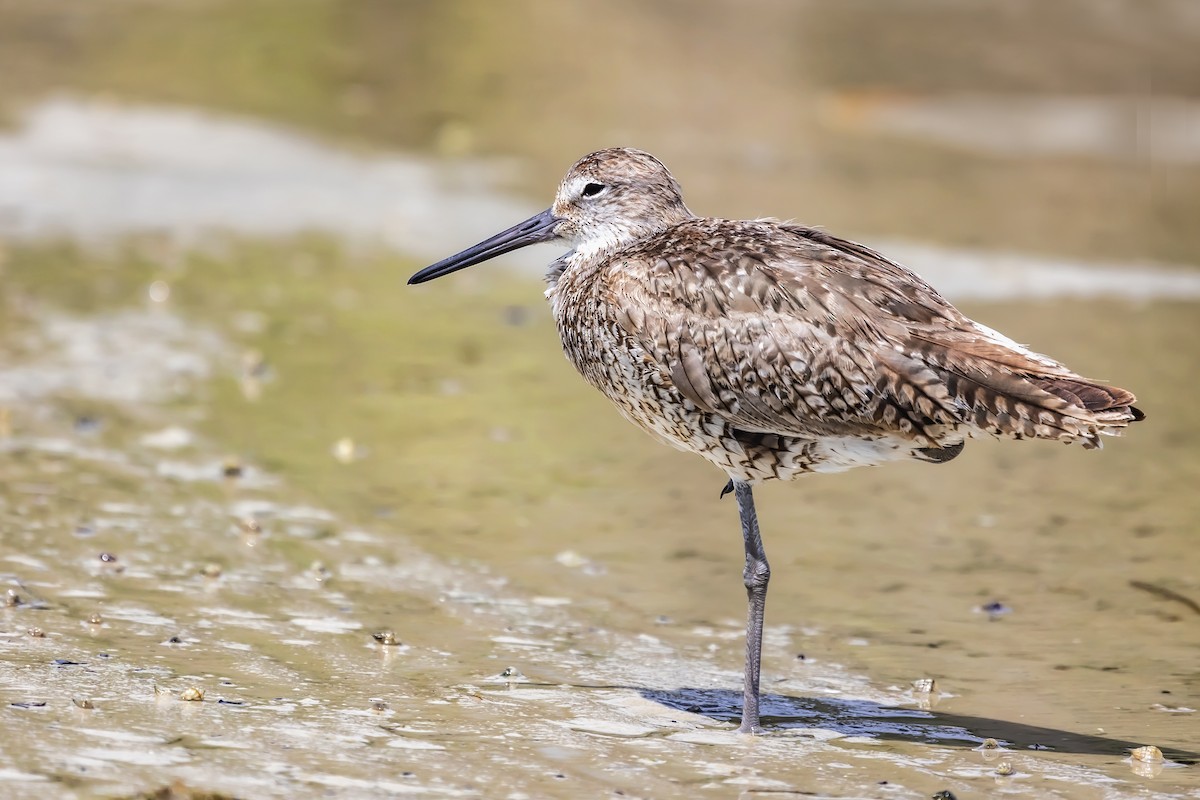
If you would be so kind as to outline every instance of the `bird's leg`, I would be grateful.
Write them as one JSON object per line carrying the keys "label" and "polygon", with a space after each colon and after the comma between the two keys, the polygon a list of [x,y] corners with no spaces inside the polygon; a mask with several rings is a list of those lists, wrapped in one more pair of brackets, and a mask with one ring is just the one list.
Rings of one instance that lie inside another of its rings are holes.
{"label": "bird's leg", "polygon": [[760,672],[765,603],[770,571],[763,547],[750,484],[742,481],[733,480],[743,533],[745,552],[744,582],[748,595],[748,616],[746,632],[746,648],[743,708],[739,733],[761,733],[759,710],[759,694]]}

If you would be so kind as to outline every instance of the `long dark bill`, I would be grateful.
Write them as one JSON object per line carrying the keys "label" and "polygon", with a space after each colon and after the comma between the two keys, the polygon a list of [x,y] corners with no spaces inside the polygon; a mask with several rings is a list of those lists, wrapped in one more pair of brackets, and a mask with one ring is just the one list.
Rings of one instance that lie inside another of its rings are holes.
{"label": "long dark bill", "polygon": [[408,279],[408,284],[419,284],[454,272],[529,245],[550,241],[557,237],[556,231],[559,221],[548,209],[471,247],[421,270]]}

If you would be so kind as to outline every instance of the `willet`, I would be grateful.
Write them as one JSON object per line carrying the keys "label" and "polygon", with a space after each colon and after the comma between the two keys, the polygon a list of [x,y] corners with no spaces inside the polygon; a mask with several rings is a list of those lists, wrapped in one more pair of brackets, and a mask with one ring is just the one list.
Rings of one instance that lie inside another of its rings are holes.
{"label": "willet", "polygon": [[740,221],[697,217],[685,206],[678,182],[661,162],[643,151],[616,147],[584,156],[567,172],[550,209],[411,276],[409,284],[428,281],[531,244],[556,241],[572,249],[549,266],[547,294],[565,354],[585,379],[612,401],[627,419],[673,447],[699,454],[725,472],[737,500],[745,548],[744,582],[749,598],[741,732],[759,732],[759,681],[764,608],[770,570],[762,544],[751,488],[756,482],[912,459],[940,464],[956,457],[971,436],[1047,439],[1099,448],[1102,434],[1112,434],[1143,417],[1129,391],[1096,383],[964,316],[919,276],[870,249],[816,229],[768,220]]}

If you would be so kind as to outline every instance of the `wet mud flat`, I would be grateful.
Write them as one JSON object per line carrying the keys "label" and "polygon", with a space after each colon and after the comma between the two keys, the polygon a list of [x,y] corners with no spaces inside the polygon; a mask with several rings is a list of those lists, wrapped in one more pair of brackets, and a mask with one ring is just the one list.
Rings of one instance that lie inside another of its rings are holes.
{"label": "wet mud flat", "polygon": [[[766,489],[759,505],[774,572],[764,663],[766,737],[734,735],[739,700],[742,602],[734,508],[716,500],[720,476],[640,437],[578,384],[558,352],[534,282],[487,276],[435,296],[391,291],[412,265],[386,255],[364,259],[317,240],[278,245],[231,242],[219,262],[206,252],[170,256],[152,239],[101,256],[43,245],[10,248],[5,266],[0,568],[7,603],[0,611],[0,693],[6,738],[0,777],[7,796],[133,796],[171,784],[233,796],[733,796],[810,791],[819,796],[926,797],[945,789],[962,796],[1184,797],[1195,792],[1196,632],[1195,497],[1186,490],[1200,467],[1184,385],[1196,352],[1172,344],[1195,310],[1189,303],[1111,301],[982,306],[974,313],[1039,345],[1064,323],[1092,334],[1055,347],[1067,361],[1119,364],[1161,420],[1097,453],[973,445],[957,467],[878,470]],[[1160,746],[1164,762],[1130,759],[1131,748]]]}

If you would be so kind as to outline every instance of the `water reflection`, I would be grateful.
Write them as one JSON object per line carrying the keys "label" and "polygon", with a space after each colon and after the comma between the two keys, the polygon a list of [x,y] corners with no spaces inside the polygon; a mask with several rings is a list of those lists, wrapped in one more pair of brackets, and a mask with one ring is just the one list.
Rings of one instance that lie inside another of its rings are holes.
{"label": "water reflection", "polygon": [[[763,716],[772,728],[832,731],[840,735],[929,742],[960,747],[978,747],[991,738],[1003,746],[1032,750],[1051,750],[1066,753],[1124,756],[1140,746],[1140,742],[1088,735],[1079,732],[1025,724],[1010,719],[993,719],[885,704],[860,699],[804,698],[773,694],[763,696]],[[670,707],[734,723],[740,718],[741,692],[681,687],[672,691],[645,691],[645,695]],[[1172,749],[1166,757],[1180,764],[1196,764],[1200,753]]]}

